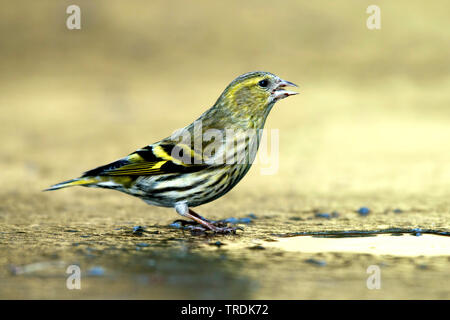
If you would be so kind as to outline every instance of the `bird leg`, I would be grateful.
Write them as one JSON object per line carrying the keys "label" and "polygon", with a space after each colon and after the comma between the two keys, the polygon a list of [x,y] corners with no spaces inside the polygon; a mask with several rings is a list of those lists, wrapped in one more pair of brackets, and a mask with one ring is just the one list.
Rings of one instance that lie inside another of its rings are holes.
{"label": "bird leg", "polygon": [[[225,226],[227,225],[222,222],[217,222],[209,220],[201,216],[188,207],[184,204],[178,204],[175,208],[178,213],[183,216],[191,219],[203,227],[199,229],[210,230],[216,233],[223,233],[221,234],[233,233],[235,234],[237,228]],[[197,229],[199,228],[194,228]]]}

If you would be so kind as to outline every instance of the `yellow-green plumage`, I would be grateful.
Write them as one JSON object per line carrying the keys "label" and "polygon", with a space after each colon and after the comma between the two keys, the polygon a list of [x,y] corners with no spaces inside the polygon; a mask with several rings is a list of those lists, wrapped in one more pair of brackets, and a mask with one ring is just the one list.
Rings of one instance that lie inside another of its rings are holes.
{"label": "yellow-green plumage", "polygon": [[[188,141],[180,140],[180,136],[167,138],[138,150],[123,158],[111,163],[86,172],[79,178],[71,180],[53,186],[46,190],[54,190],[71,186],[97,187],[118,190],[140,198],[153,205],[177,208],[177,212],[194,220],[217,232],[230,230],[216,227],[209,221],[195,214],[190,208],[209,202],[225,194],[238,183],[250,168],[260,141],[260,132],[272,107],[276,101],[297,93],[284,90],[285,86],[296,86],[268,72],[250,72],[235,79],[224,91],[213,106],[199,117],[196,121],[181,130],[182,137],[189,137]],[[204,151],[211,148],[211,141],[205,141],[204,136],[211,131],[221,138],[214,142],[217,146],[212,154]],[[243,154],[251,154],[243,163],[232,162],[229,154],[225,152],[229,146],[233,147],[231,156],[238,158]],[[230,138],[229,132],[235,133]],[[257,132],[257,134],[247,134],[250,132]]]}

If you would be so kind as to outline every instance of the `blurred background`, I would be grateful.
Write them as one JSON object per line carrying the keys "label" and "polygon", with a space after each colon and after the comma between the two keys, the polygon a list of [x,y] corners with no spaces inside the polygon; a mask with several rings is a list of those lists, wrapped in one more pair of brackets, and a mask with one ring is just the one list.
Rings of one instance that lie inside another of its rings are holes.
{"label": "blurred background", "polygon": [[[41,189],[56,181],[78,175],[82,171],[120,157],[137,148],[158,140],[189,123],[213,104],[228,83],[242,73],[254,70],[265,70],[299,84],[301,95],[284,101],[276,106],[268,120],[267,128],[280,129],[280,171],[270,182],[283,184],[283,188],[273,187],[278,191],[329,191],[336,188],[360,192],[446,192],[450,183],[450,154],[447,147],[450,140],[450,115],[449,72],[450,32],[445,1],[429,4],[380,1],[382,25],[380,30],[369,30],[366,25],[368,1],[318,2],[285,1],[281,4],[257,1],[214,3],[207,1],[186,2],[178,1],[95,1],[80,1],[82,30],[68,30],[66,25],[68,1],[23,1],[3,5],[0,21],[1,43],[0,53],[2,166],[6,189]],[[252,170],[252,178],[260,170]]]}
{"label": "blurred background", "polygon": [[[257,165],[233,191],[222,199],[202,207],[200,211],[213,218],[252,212],[298,215],[322,207],[348,212],[365,203],[377,212],[396,207],[426,215],[400,222],[406,225],[418,224],[448,227],[450,174],[450,29],[448,15],[450,5],[448,1],[419,2],[403,1],[226,1],[75,1],[5,1],[0,12],[0,137],[2,144],[0,155],[0,174],[3,182],[0,194],[0,225],[5,234],[14,226],[21,230],[32,225],[52,227],[89,223],[92,227],[123,222],[167,224],[178,217],[170,210],[150,207],[131,197],[109,191],[77,188],[44,194],[39,191],[52,184],[77,176],[86,170],[122,157],[138,148],[159,140],[191,122],[212,105],[225,87],[238,75],[253,70],[268,71],[299,85],[301,94],[278,103],[269,117],[266,128],[280,130],[279,172],[271,176],[261,175]],[[68,30],[66,9],[71,3],[81,7],[81,30]],[[381,7],[381,30],[368,30],[366,9],[371,3]],[[2,264],[36,261],[19,251],[3,258]],[[7,246],[21,246],[32,241],[24,237],[15,244],[5,235]],[[38,243],[49,234],[44,232],[31,242]],[[391,224],[380,218],[374,225]],[[262,296],[250,294],[244,298]]]}

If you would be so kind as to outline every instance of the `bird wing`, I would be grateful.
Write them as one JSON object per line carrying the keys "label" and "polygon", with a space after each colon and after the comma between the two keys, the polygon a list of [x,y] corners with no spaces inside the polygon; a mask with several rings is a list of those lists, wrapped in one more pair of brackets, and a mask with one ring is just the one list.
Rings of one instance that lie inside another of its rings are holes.
{"label": "bird wing", "polygon": [[98,167],[84,173],[82,177],[91,176],[143,176],[167,174],[178,174],[199,171],[209,166],[203,162],[203,158],[188,146],[183,144],[177,144],[169,142],[165,142],[144,147],[132,153],[126,157],[106,165]]}

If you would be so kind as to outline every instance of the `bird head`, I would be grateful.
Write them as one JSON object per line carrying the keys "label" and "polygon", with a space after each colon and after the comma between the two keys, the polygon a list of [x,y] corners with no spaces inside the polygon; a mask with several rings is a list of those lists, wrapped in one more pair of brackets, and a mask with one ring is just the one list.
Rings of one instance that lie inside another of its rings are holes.
{"label": "bird head", "polygon": [[282,79],[272,73],[257,71],[244,74],[238,77],[230,83],[216,102],[215,107],[223,109],[237,121],[256,121],[261,120],[263,125],[266,117],[275,103],[280,100],[292,95],[298,94],[297,92],[286,90],[286,87],[293,86],[298,87],[293,83]]}

